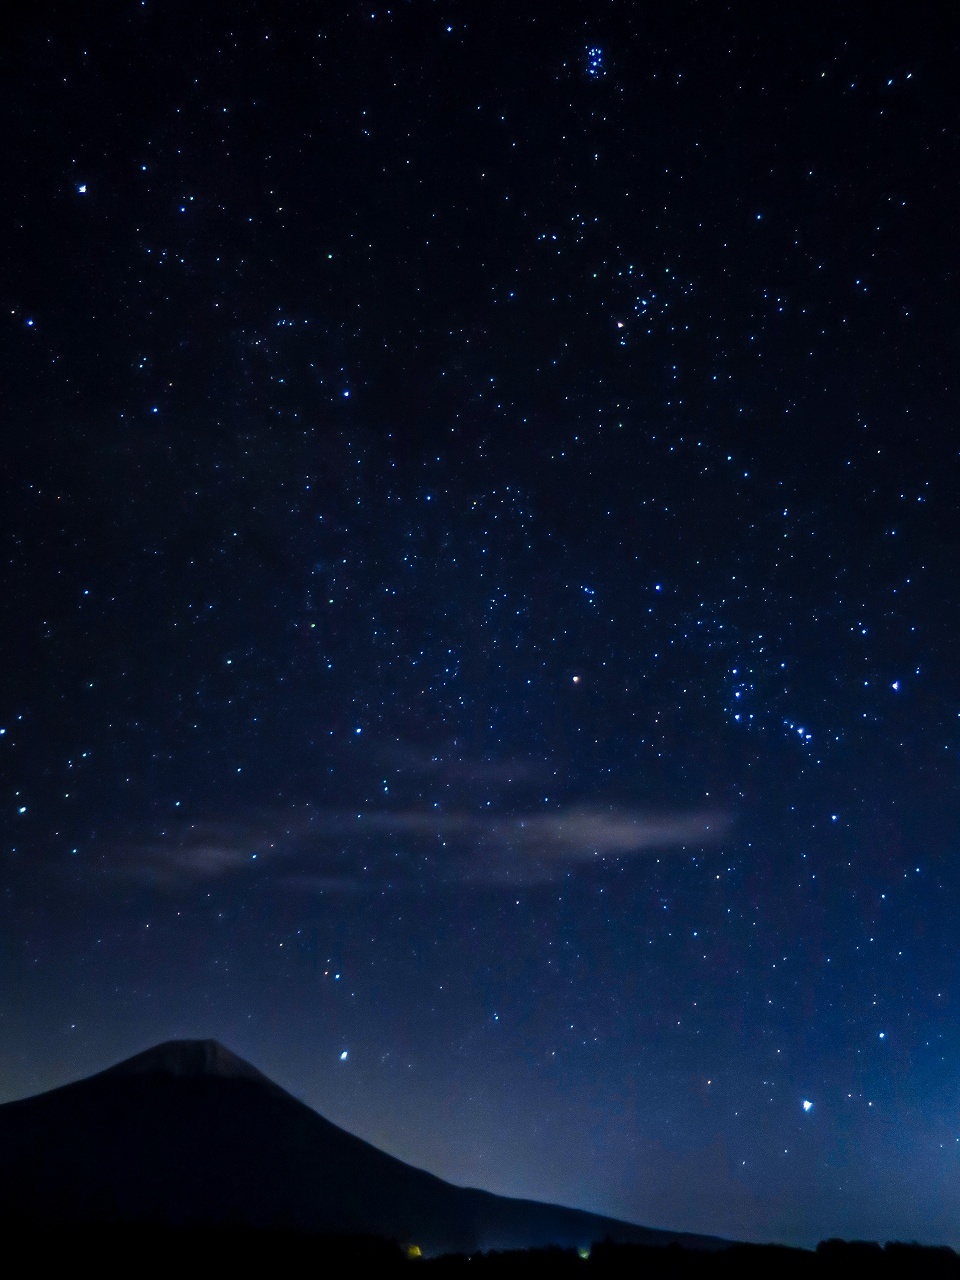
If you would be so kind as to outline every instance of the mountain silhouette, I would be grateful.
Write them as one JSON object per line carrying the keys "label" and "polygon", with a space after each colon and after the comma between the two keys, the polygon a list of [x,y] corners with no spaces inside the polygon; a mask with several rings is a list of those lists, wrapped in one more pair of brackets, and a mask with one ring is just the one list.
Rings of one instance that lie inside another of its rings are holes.
{"label": "mountain silhouette", "polygon": [[728,1243],[715,1238],[655,1230],[573,1209],[458,1187],[389,1155],[326,1120],[214,1040],[166,1042],[82,1081],[0,1107],[0,1202],[8,1219],[55,1225],[146,1224],[169,1226],[234,1226],[287,1229],[332,1235],[368,1235],[419,1246],[424,1254],[557,1245],[581,1247],[602,1239],[658,1246],[676,1242],[695,1249],[720,1249]]}

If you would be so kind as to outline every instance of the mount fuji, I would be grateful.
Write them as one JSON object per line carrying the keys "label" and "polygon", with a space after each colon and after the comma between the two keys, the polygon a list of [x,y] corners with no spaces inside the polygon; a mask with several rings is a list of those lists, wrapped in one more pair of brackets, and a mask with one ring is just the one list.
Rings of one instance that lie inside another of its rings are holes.
{"label": "mount fuji", "polygon": [[651,1245],[679,1244],[701,1250],[724,1248],[726,1240],[657,1230],[569,1208],[456,1186],[387,1154],[328,1121],[214,1040],[183,1040],[166,1042],[84,1080],[0,1107],[0,1200],[8,1217],[41,1225],[233,1226],[287,1229],[317,1234],[373,1236],[417,1246],[426,1254],[556,1245],[583,1247],[601,1239]]}

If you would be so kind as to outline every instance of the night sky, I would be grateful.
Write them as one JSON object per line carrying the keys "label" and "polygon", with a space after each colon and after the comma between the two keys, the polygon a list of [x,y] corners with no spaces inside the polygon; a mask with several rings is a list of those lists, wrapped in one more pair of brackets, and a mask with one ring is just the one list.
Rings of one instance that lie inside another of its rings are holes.
{"label": "night sky", "polygon": [[448,1179],[674,1228],[808,1244],[831,1234],[960,1243],[960,587],[960,251],[960,25],[936,5],[393,0],[384,5],[131,0],[97,6],[38,4],[6,27],[0,59],[0,414],[2,418],[0,1101],[50,1088],[171,1036],[216,1036],[338,1124]]}

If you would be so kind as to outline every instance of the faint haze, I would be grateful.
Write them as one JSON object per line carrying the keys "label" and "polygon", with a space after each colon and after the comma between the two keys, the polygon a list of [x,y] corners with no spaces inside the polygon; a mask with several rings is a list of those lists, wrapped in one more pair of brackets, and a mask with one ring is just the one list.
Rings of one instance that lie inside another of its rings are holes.
{"label": "faint haze", "polygon": [[597,868],[652,853],[698,848],[718,841],[730,827],[729,816],[710,810],[653,812],[620,806],[577,806],[510,815],[419,807],[350,812],[325,810],[277,815],[271,820],[169,825],[163,838],[118,846],[112,868],[117,876],[171,887],[226,879],[240,875],[274,876],[290,890],[331,893],[402,884],[429,864],[439,884],[532,884],[551,881],[585,868]]}

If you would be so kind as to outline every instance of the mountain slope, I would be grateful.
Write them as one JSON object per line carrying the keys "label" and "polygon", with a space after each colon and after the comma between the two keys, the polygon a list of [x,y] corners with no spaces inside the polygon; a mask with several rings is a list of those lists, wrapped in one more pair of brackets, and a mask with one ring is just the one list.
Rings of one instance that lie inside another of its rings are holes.
{"label": "mountain slope", "polygon": [[453,1185],[396,1159],[332,1124],[214,1041],[174,1041],[157,1047],[90,1078],[32,1098],[0,1106],[0,1201],[11,1215],[44,1222],[226,1223],[340,1234],[361,1233],[415,1243],[428,1253],[555,1244],[582,1245],[603,1238],[656,1245],[679,1240],[691,1247],[718,1248],[725,1241],[656,1231],[558,1206],[515,1200]]}

